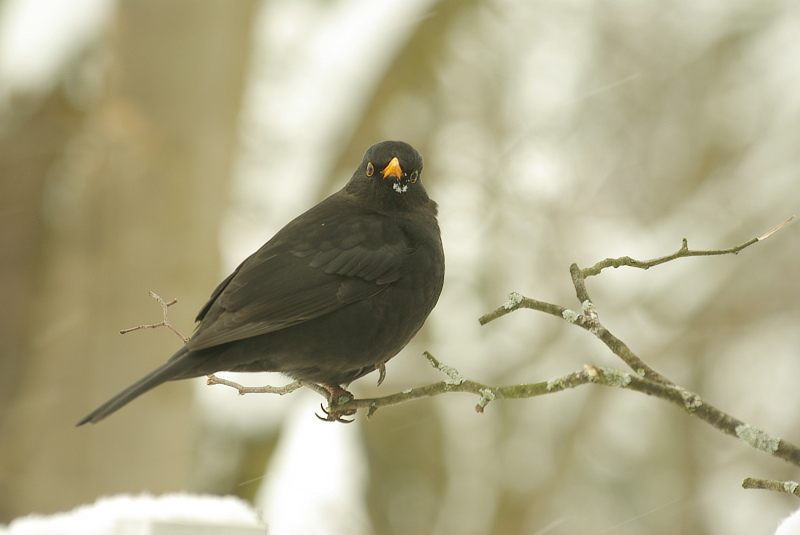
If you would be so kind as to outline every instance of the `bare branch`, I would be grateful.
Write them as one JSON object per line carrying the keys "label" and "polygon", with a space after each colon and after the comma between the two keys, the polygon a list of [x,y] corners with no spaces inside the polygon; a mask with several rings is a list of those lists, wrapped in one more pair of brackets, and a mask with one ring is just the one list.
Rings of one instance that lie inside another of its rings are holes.
{"label": "bare branch", "polygon": [[610,267],[617,268],[623,266],[633,267],[646,270],[650,268],[682,257],[701,256],[713,256],[720,255],[737,254],[742,250],[756,243],[764,240],[782,228],[794,219],[793,215],[781,223],[761,236],[754,238],[736,246],[728,249],[714,250],[693,250],[689,249],[687,239],[682,239],[682,246],[674,253],[649,260],[642,261],[634,259],[628,256],[617,258],[608,258],[599,262],[590,268],[584,268],[581,272],[582,279],[597,275],[604,269]]}
{"label": "bare branch", "polygon": [[793,481],[786,481],[750,478],[743,479],[742,487],[745,489],[758,489],[774,491],[789,494],[800,497],[800,483]]}
{"label": "bare branch", "polygon": [[[729,249],[711,250],[691,250],[684,238],[681,248],[672,254],[645,261],[624,257],[604,260],[589,268],[581,269],[575,264],[570,265],[570,274],[580,306],[580,311],[529,298],[515,292],[508,295],[508,302],[478,319],[482,326],[522,307],[555,316],[590,332],[632,369],[634,374],[610,368],[585,365],[582,370],[542,382],[504,386],[491,386],[465,378],[453,367],[442,363],[429,353],[424,353],[428,362],[447,377],[442,381],[377,398],[353,399],[351,394],[341,388],[304,381],[296,381],[281,387],[249,387],[209,374],[208,385],[219,384],[234,388],[242,395],[248,393],[270,393],[284,395],[305,386],[329,400],[326,421],[347,421],[340,416],[354,414],[360,409],[366,409],[368,419],[379,409],[416,399],[454,392],[462,392],[479,396],[474,410],[481,412],[495,400],[529,398],[558,392],[587,384],[593,384],[635,391],[659,398],[754,448],[800,467],[800,448],[759,428],[737,419],[704,401],[699,395],[682,388],[651,368],[622,341],[605,328],[599,319],[599,313],[586,288],[586,278],[599,274],[604,268],[626,266],[645,269],[683,257],[736,254],[750,245],[766,239],[792,221],[792,216],[764,234]],[[760,488],[800,495],[797,483],[748,478],[743,483],[744,488]],[[166,327],[183,340],[187,340],[174,329],[168,319],[168,309],[176,300],[166,302],[151,291],[162,307],[163,321],[157,324],[139,326],[120,331],[124,333],[146,328]]]}
{"label": "bare branch", "polygon": [[[590,268],[582,269],[575,264],[570,266],[570,274],[582,309],[581,313],[552,304],[534,300],[512,292],[504,305],[481,317],[479,321],[482,325],[521,308],[529,308],[557,316],[590,332],[600,340],[637,374],[631,375],[615,372],[626,383],[622,388],[634,390],[666,400],[708,423],[720,431],[734,437],[759,450],[782,459],[800,467],[800,449],[793,445],[759,428],[743,422],[704,402],[698,395],[685,390],[651,368],[622,341],[605,328],[599,319],[598,311],[589,294],[585,281],[587,277],[597,275],[605,268],[625,266],[645,269],[686,256],[706,256],[735,254],[747,247],[769,237],[793,220],[792,216],[762,235],[731,248],[716,250],[691,250],[684,238],[681,248],[673,254],[646,261],[641,261],[626,257],[602,260]],[[595,368],[597,377],[604,377],[608,372],[601,368]],[[496,400],[502,398],[498,389],[489,389]],[[617,386],[602,380],[597,380],[600,385]]]}
{"label": "bare branch", "polygon": [[581,270],[575,263],[569,268],[577,295],[582,305],[582,313],[553,304],[535,300],[514,292],[508,295],[510,301],[478,319],[482,326],[496,319],[521,308],[525,308],[541,311],[560,318],[587,330],[597,337],[637,373],[643,377],[655,381],[669,383],[669,381],[647,365],[621,340],[615,336],[601,324],[597,311],[589,296]]}
{"label": "bare branch", "polygon": [[369,419],[378,409],[425,397],[431,397],[450,392],[470,393],[480,397],[475,410],[482,413],[489,402],[496,400],[529,398],[563,391],[587,384],[593,384],[635,391],[667,401],[681,410],[704,421],[725,434],[737,438],[752,447],[800,467],[800,448],[760,429],[735,418],[703,400],[699,395],[665,380],[653,380],[611,368],[585,365],[583,370],[542,382],[505,386],[491,386],[464,378],[455,368],[442,364],[427,352],[426,357],[433,366],[448,375],[448,379],[421,387],[408,389],[388,396],[350,400],[339,405],[338,409],[344,411],[367,409]]}
{"label": "bare branch", "polygon": [[577,314],[561,306],[529,298],[522,295],[516,292],[508,293],[508,301],[493,311],[481,316],[478,321],[482,326],[520,308],[526,308],[543,312],[573,322],[575,322],[566,316],[577,318]]}

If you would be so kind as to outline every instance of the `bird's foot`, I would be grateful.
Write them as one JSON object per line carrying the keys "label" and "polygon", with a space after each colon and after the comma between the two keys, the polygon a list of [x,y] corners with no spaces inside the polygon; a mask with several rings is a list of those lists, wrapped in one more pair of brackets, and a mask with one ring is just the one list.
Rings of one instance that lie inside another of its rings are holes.
{"label": "bird's foot", "polygon": [[386,376],[386,368],[385,363],[382,362],[375,365],[375,369],[379,371],[379,376],[377,384],[377,386],[380,386],[383,382]]}
{"label": "bird's foot", "polygon": [[351,416],[356,413],[356,409],[344,410],[340,410],[336,408],[344,397],[346,402],[346,400],[354,400],[355,398],[352,393],[337,385],[321,384],[330,394],[329,403],[327,409],[321,405],[321,409],[324,413],[325,417],[315,414],[320,419],[324,421],[347,423],[351,423],[355,420],[343,418],[345,416]]}

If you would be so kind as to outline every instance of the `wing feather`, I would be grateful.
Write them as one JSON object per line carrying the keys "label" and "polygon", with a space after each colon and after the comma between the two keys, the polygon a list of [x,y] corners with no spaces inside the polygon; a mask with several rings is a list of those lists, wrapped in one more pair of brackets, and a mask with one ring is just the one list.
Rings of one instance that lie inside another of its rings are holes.
{"label": "wing feather", "polygon": [[297,218],[237,268],[234,273],[218,286],[198,316],[199,323],[196,333],[188,343],[190,350],[197,350],[276,331],[331,313],[349,304],[372,297],[400,278],[409,255],[413,253],[413,247],[400,227],[378,214],[342,214],[334,221],[321,225],[306,213],[307,219]]}

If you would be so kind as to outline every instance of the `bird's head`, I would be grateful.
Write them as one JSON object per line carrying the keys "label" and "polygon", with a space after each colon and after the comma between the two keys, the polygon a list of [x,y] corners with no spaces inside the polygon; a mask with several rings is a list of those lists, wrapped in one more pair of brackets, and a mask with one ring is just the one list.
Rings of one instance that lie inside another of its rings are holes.
{"label": "bird's head", "polygon": [[399,141],[385,141],[373,145],[367,149],[363,159],[347,187],[348,192],[391,206],[402,207],[431,202],[420,180],[423,167],[423,157],[409,144]]}

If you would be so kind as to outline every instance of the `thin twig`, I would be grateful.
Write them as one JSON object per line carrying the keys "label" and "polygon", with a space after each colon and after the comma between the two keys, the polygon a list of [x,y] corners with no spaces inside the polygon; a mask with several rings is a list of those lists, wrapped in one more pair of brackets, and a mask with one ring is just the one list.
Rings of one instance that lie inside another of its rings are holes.
{"label": "thin twig", "polygon": [[578,314],[558,305],[537,300],[526,297],[516,292],[511,292],[508,296],[508,301],[493,311],[481,316],[478,320],[482,326],[520,308],[525,308],[540,311],[573,322],[578,319]]}
{"label": "thin twig", "polygon": [[265,393],[283,395],[288,394],[304,386],[299,380],[280,387],[275,387],[267,385],[256,387],[245,386],[233,381],[218,377],[212,373],[207,376],[207,385],[224,385],[236,389],[240,395],[251,393]]}
{"label": "thin twig", "polygon": [[762,241],[768,238],[773,234],[785,226],[793,220],[795,216],[791,216],[770,230],[758,237],[756,241]]}
{"label": "thin twig", "polygon": [[152,329],[161,327],[165,327],[170,331],[181,339],[184,343],[189,340],[188,338],[183,336],[170,322],[168,316],[168,308],[179,301],[175,298],[167,302],[154,292],[150,291],[149,295],[158,301],[162,308],[163,320],[161,322],[154,324],[139,325],[135,327],[120,330],[120,334],[125,334],[134,331],[144,329]]}
{"label": "thin twig", "polygon": [[749,240],[741,244],[727,249],[715,250],[690,250],[686,238],[682,239],[682,245],[677,251],[672,254],[648,260],[640,261],[627,256],[616,258],[608,258],[599,262],[592,267],[582,269],[581,274],[583,278],[597,275],[604,269],[611,267],[616,268],[624,266],[632,267],[646,270],[652,267],[683,257],[724,255],[733,254],[737,254],[742,250],[756,243],[764,240],[782,228],[795,218],[791,216],[777,226],[758,237]]}

